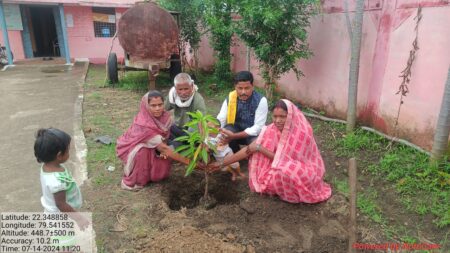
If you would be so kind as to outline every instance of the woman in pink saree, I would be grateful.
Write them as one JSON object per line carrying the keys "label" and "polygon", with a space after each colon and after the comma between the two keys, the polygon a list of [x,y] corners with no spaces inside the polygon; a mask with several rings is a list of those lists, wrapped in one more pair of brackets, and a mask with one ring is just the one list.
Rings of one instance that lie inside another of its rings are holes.
{"label": "woman in pink saree", "polygon": [[243,159],[250,156],[249,165],[249,186],[252,191],[272,195],[276,195],[286,202],[295,203],[315,203],[323,201],[327,199],[331,196],[331,187],[323,181],[325,169],[323,160],[315,142],[311,126],[301,111],[292,103],[288,100],[283,99],[277,102],[273,110],[273,123],[264,127],[256,140],[248,146],[232,156],[224,160],[222,164],[214,163],[209,165],[209,168],[214,171],[221,167]]}
{"label": "woman in pink saree", "polygon": [[150,91],[141,98],[140,109],[132,124],[124,134],[118,138],[116,149],[117,154],[124,164],[124,173],[121,184],[121,187],[126,190],[137,190],[142,189],[149,181],[156,182],[168,177],[170,172],[171,160],[167,158],[173,159],[185,164],[190,164],[188,159],[176,153],[168,146],[163,141],[169,137],[169,131],[172,121],[170,113],[164,110],[163,97],[159,91]]}

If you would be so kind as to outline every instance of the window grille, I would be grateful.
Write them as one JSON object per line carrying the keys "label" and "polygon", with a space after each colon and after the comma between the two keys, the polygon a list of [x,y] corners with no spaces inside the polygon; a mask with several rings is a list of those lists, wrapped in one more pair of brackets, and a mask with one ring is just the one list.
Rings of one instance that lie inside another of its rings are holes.
{"label": "window grille", "polygon": [[110,8],[92,7],[92,11],[94,28],[95,37],[113,37],[116,32],[116,21],[115,10],[114,8]]}

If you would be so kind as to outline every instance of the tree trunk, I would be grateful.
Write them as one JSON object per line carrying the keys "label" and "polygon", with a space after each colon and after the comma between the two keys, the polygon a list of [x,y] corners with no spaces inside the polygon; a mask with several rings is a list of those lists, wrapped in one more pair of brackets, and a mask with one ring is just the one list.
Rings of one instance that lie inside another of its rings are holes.
{"label": "tree trunk", "polygon": [[272,98],[273,93],[272,88],[272,83],[267,83],[265,88],[266,90],[266,100],[267,98],[269,105]]}
{"label": "tree trunk", "polygon": [[250,67],[251,61],[251,55],[250,50],[251,50],[249,46],[247,46],[246,49],[247,49],[246,52],[246,67],[247,71],[250,71],[251,65]]}
{"label": "tree trunk", "polygon": [[435,133],[433,145],[432,150],[432,160],[437,161],[441,159],[444,155],[448,147],[448,142],[450,127],[450,67],[448,73],[446,84],[444,89],[444,93],[438,120]]}
{"label": "tree trunk", "polygon": [[354,130],[356,123],[357,94],[357,89],[359,73],[360,50],[361,46],[362,31],[364,8],[364,0],[357,0],[356,11],[354,21],[354,30],[352,31],[351,48],[351,57],[349,78],[348,101],[347,124],[347,132],[351,132]]}
{"label": "tree trunk", "polygon": [[209,193],[208,194],[209,190],[209,176],[207,171],[205,169],[204,173],[205,179],[205,186],[203,198],[206,199],[204,200],[208,199]]}
{"label": "tree trunk", "polygon": [[276,85],[276,82],[273,77],[274,75],[272,71],[271,71],[269,67],[267,67],[268,71],[267,77],[268,75],[268,80],[264,80],[266,81],[265,87],[266,91],[266,99],[268,100],[268,104],[271,104],[273,97],[273,93],[275,89]]}
{"label": "tree trunk", "polygon": [[199,66],[199,63],[198,48],[194,48],[193,50],[194,54],[195,72],[197,75],[199,70],[199,68],[198,70]]}

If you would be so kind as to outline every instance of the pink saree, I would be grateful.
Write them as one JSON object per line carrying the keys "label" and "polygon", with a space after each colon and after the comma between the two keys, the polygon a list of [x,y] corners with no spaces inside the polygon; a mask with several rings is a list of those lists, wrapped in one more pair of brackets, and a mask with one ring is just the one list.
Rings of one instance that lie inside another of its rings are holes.
{"label": "pink saree", "polygon": [[260,153],[254,153],[251,157],[249,163],[249,186],[252,191],[272,195],[277,195],[283,200],[292,203],[315,203],[323,201],[327,199],[331,196],[331,187],[323,181],[323,177],[325,170],[324,164],[320,153],[315,142],[311,126],[301,111],[293,104],[287,100],[283,100],[286,104],[288,108],[288,115],[282,132],[273,124],[265,126],[255,142],[275,153],[273,161]]}
{"label": "pink saree", "polygon": [[157,157],[155,150],[156,146],[160,144],[163,138],[168,138],[169,134],[169,129],[172,122],[169,112],[164,112],[162,116],[158,118],[153,117],[148,110],[148,101],[147,94],[143,96],[140,105],[140,110],[129,129],[121,136],[117,140],[116,152],[118,156],[124,164],[124,174],[122,179],[122,183],[131,188],[141,188],[151,181],[159,181],[169,176],[170,168],[170,160]]}

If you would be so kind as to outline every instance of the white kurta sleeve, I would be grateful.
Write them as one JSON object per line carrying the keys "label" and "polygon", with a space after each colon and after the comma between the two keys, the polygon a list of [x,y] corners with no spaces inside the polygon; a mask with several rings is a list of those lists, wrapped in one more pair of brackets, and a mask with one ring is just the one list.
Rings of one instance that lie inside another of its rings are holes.
{"label": "white kurta sleeve", "polygon": [[226,125],[227,119],[227,112],[228,108],[227,101],[226,98],[222,105],[221,109],[218,115],[217,114],[217,119],[219,120],[221,127],[224,127]]}

